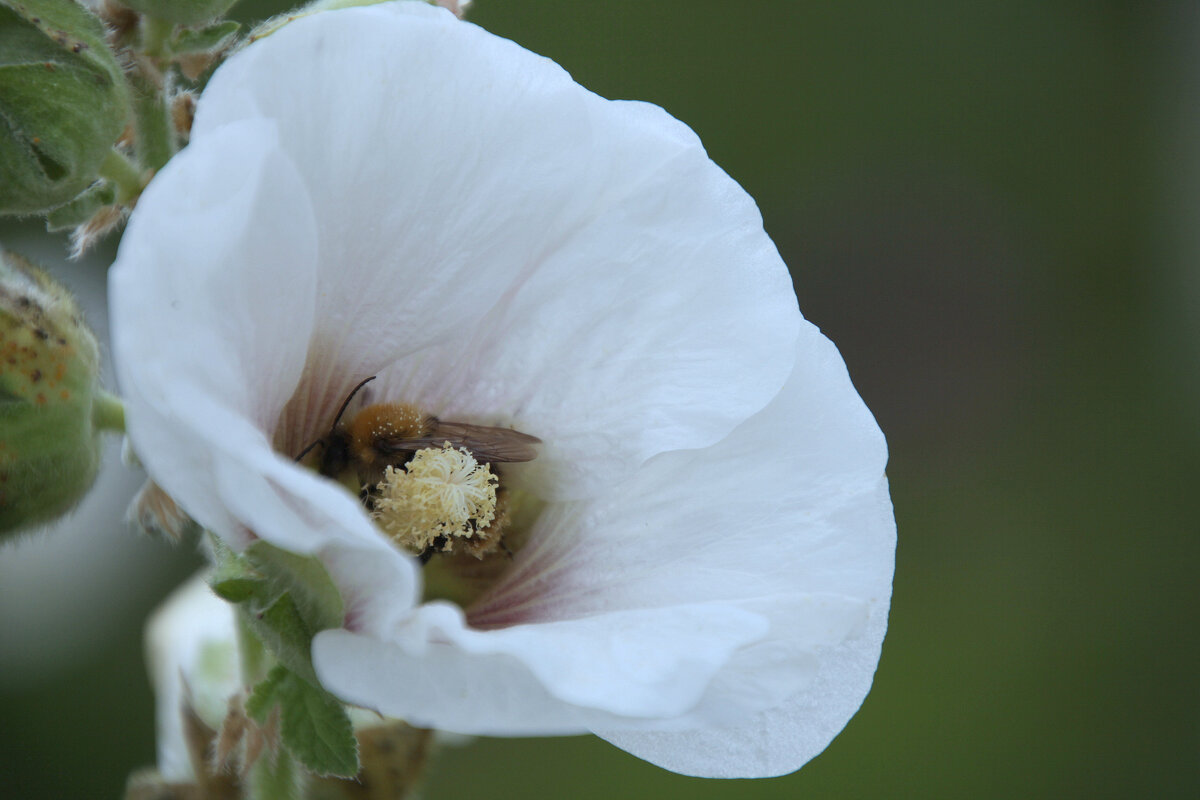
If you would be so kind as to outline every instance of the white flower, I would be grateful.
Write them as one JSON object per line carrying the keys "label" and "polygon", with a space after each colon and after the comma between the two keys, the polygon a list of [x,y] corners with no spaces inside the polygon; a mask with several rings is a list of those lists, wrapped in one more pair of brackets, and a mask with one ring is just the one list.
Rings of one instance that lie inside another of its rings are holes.
{"label": "white flower", "polygon": [[[190,146],[164,169],[138,203],[112,274],[114,341],[132,441],[151,474],[197,520],[239,548],[256,537],[324,559],[347,602],[345,626],[318,634],[312,656],[322,682],[343,699],[422,725],[456,732],[507,735],[597,732],[620,747],[674,771],[711,776],[763,776],[790,772],[821,751],[857,709],[870,686],[886,625],[895,536],[884,473],[886,446],[832,345],[798,315],[790,280],[751,199],[707,157],[693,132],[653,105],[603,100],[578,86],[556,65],[430,6],[402,3],[323,14],[296,22],[231,59],[215,74],[200,103]],[[444,420],[511,427],[543,440],[536,461],[499,465],[502,488],[544,504],[504,574],[466,610],[446,601],[422,602],[422,567],[381,533],[353,492],[293,462],[305,446],[325,436],[351,388],[373,374],[370,401],[408,402]]]}
{"label": "white flower", "polygon": [[199,575],[177,589],[151,617],[146,630],[147,661],[156,699],[156,718],[159,774],[168,781],[188,782],[195,778],[184,730],[185,709],[191,709],[212,731],[220,730],[225,716],[229,698],[241,689],[233,608],[213,594]]}

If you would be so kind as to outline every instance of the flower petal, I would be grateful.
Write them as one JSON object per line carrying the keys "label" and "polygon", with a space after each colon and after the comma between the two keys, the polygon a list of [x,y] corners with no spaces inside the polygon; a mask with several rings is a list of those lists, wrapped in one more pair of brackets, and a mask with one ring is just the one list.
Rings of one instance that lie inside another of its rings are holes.
{"label": "flower petal", "polygon": [[649,761],[689,774],[749,777],[789,772],[820,752],[858,707],[869,688],[886,624],[896,534],[883,471],[887,452],[880,432],[853,390],[837,350],[808,325],[791,379],[780,396],[721,443],[703,451],[667,453],[649,462],[609,498],[552,505],[498,587],[463,617],[437,603],[383,626],[320,634],[313,650],[318,673],[329,688],[355,702],[453,731],[480,733],[546,733],[588,728]]}
{"label": "flower petal", "polygon": [[[129,436],[152,476],[199,522],[239,547],[263,531],[276,544],[300,552],[312,552],[332,541],[351,540],[387,549],[355,497],[275,453],[269,434],[300,379],[308,353],[305,344],[314,323],[316,245],[307,191],[289,162],[277,154],[274,124],[254,120],[231,124],[190,145],[160,173],[144,195],[126,233],[110,278],[118,375],[127,401]],[[286,237],[257,221],[278,213],[296,228]],[[414,586],[418,578],[410,564],[408,579]]]}
{"label": "flower petal", "polygon": [[557,505],[544,515],[516,562],[491,592],[468,611],[472,626],[490,627],[569,618],[627,608],[655,607],[686,597],[730,602],[800,592],[873,598],[890,578],[895,533],[883,475],[887,456],[883,436],[852,386],[837,349],[811,325],[805,326],[791,379],[776,399],[717,445],[700,451],[662,453],[606,496],[589,502]]}
{"label": "flower petal", "polygon": [[640,758],[676,772],[699,777],[771,777],[791,773],[822,752],[858,710],[871,687],[887,625],[887,609],[875,609],[861,636],[815,653],[815,674],[810,683],[778,706],[749,715],[736,724],[699,726],[677,731],[595,730],[601,737]]}
{"label": "flower petal", "polygon": [[184,730],[185,707],[189,706],[214,730],[219,728],[225,713],[227,699],[241,687],[238,665],[233,608],[213,594],[201,576],[196,576],[174,592],[153,615],[146,628],[146,649],[156,701],[158,769],[165,780],[185,782],[195,778]]}
{"label": "flower petal", "polygon": [[[394,3],[302,19],[232,59],[216,73],[201,102],[193,135],[198,140],[244,119],[277,121],[280,147],[311,192],[318,245],[316,317],[303,384],[283,426],[282,448],[292,453],[324,432],[349,389],[364,377],[383,373],[366,391],[374,399],[404,400],[456,421],[511,424],[547,442],[528,479],[542,495],[584,497],[659,451],[709,445],[766,403],[785,380],[799,320],[788,275],[749,196],[709,160],[694,133],[654,105],[606,101],[579,87],[554,63],[423,4]],[[287,220],[257,220],[288,236]]]}
{"label": "flower petal", "polygon": [[464,733],[513,735],[581,732],[596,724],[633,724],[621,718],[654,719],[679,715],[698,702],[711,678],[737,648],[762,636],[766,625],[753,615],[731,607],[699,603],[665,610],[641,610],[486,632],[469,629],[458,607],[442,603],[427,604],[382,637],[338,631],[320,633],[314,645],[314,662],[323,683],[344,699],[423,726]]}
{"label": "flower petal", "polygon": [[[349,700],[451,731],[484,733],[599,731],[619,745],[672,769],[699,774],[758,776],[794,769],[821,750],[867,692],[886,624],[895,534],[883,471],[887,450],[833,346],[800,319],[787,274],[747,195],[709,160],[690,130],[651,105],[608,102],[579,88],[559,67],[435,9],[400,3],[321,14],[289,25],[224,64],[206,89],[190,146],[165,169],[139,202],[112,277],[121,385],[129,398],[130,436],[154,478],[203,524],[239,545],[258,535],[291,550],[320,554],[347,598],[346,628],[317,635],[313,662],[327,686]],[[539,459],[505,473],[507,481],[550,502],[500,585],[467,612],[438,602],[413,609],[420,588],[416,564],[390,547],[349,492],[292,462],[299,450],[326,433],[351,386],[378,373],[359,401],[404,400],[455,421],[511,425],[545,440]]]}
{"label": "flower petal", "polygon": [[[715,682],[694,716],[699,724],[684,724],[677,732],[595,729],[606,739],[640,757],[680,773],[708,777],[765,777],[793,772],[824,749],[859,708],[871,685],[886,630],[895,545],[895,527],[883,467],[886,457],[883,439],[865,407],[857,400],[836,350],[820,336],[803,337],[798,368],[779,399],[730,437],[743,449],[766,443],[773,430],[800,429],[799,445],[776,466],[795,482],[757,512],[790,520],[799,527],[790,532],[777,525],[758,526],[751,536],[741,536],[721,569],[725,576],[735,573],[757,554],[773,566],[757,573],[764,588],[790,574],[797,587],[838,592],[861,600],[867,612],[863,628],[841,640],[831,637],[808,651],[815,668],[810,679],[781,702],[735,722],[727,713],[728,702],[745,692],[745,682],[754,675],[780,666],[770,653],[752,663],[734,664]],[[796,641],[794,626],[806,622],[801,616],[785,615],[773,619],[772,637],[777,641]],[[755,519],[753,506],[735,501],[723,511]],[[669,575],[692,573],[680,563]]]}

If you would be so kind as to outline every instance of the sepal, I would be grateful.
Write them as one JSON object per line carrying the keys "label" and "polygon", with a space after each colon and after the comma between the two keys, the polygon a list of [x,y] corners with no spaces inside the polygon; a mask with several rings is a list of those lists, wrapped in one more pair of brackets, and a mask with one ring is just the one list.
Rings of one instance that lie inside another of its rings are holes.
{"label": "sepal", "polygon": [[240,29],[240,23],[230,20],[225,20],[200,29],[181,28],[174,34],[169,43],[170,51],[176,55],[196,53],[205,53],[219,50],[231,44]]}
{"label": "sepal", "polygon": [[107,181],[98,181],[69,202],[49,212],[46,216],[47,230],[51,232],[77,228],[89,222],[101,209],[116,204],[117,196],[115,187]]}

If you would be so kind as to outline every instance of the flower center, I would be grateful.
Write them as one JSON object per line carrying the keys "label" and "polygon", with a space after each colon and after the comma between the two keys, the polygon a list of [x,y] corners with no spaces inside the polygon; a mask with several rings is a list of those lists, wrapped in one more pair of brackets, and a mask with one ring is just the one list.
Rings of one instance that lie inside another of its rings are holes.
{"label": "flower center", "polygon": [[381,529],[400,545],[420,556],[428,557],[434,552],[466,551],[479,558],[499,547],[504,519],[497,492],[499,480],[487,463],[480,464],[466,448],[455,448],[447,441],[439,448],[422,448],[401,468],[388,466],[376,490],[373,505],[373,514]]}

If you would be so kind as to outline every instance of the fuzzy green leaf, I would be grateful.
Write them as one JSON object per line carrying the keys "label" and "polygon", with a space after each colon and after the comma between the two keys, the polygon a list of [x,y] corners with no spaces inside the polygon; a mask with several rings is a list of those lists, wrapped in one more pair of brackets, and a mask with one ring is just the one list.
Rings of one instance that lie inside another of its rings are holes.
{"label": "fuzzy green leaf", "polygon": [[268,606],[260,611],[249,609],[244,605],[240,606],[250,629],[277,660],[306,681],[316,686],[318,682],[311,660],[311,645],[314,632],[305,623],[290,594],[284,593],[278,597]]}
{"label": "fuzzy green leaf", "polygon": [[355,776],[359,771],[357,743],[350,720],[342,703],[327,692],[308,683],[282,666],[277,666],[254,689],[246,704],[246,713],[260,722],[265,722],[272,708],[279,706],[282,741],[295,758],[311,772],[323,776],[331,775],[348,778]]}
{"label": "fuzzy green leaf", "polygon": [[312,772],[320,776],[331,775],[348,778],[355,776],[359,771],[357,743],[349,717],[343,705],[326,692],[320,691],[295,677],[285,686],[291,691],[280,700],[282,738],[295,757]]}
{"label": "fuzzy green leaf", "polygon": [[260,723],[265,724],[270,710],[279,701],[281,684],[292,675],[285,667],[277,665],[268,673],[267,677],[257,684],[253,689],[245,704],[245,710],[248,715]]}
{"label": "fuzzy green leaf", "polygon": [[315,557],[296,555],[260,541],[252,543],[241,556],[213,536],[213,551],[216,564],[210,584],[219,596],[238,605],[247,626],[278,662],[312,685],[319,685],[310,659],[312,639],[318,631],[341,626],[343,617],[343,605],[339,592],[322,564]]}
{"label": "fuzzy green leaf", "polygon": [[181,28],[172,39],[169,46],[172,53],[176,54],[199,53],[216,51],[230,43],[240,29],[240,24],[234,21],[224,21],[198,30]]}
{"label": "fuzzy green leaf", "polygon": [[245,556],[250,565],[267,580],[274,593],[290,594],[300,616],[313,635],[321,630],[340,627],[343,621],[344,609],[340,593],[322,563],[314,557],[297,555],[273,546],[263,541],[257,541],[247,548]]}
{"label": "fuzzy green leaf", "polygon": [[244,603],[256,598],[260,607],[267,605],[270,601],[268,584],[262,575],[255,571],[245,558],[237,554],[215,535],[209,537],[215,562],[215,566],[209,580],[209,585],[217,595],[232,603]]}

